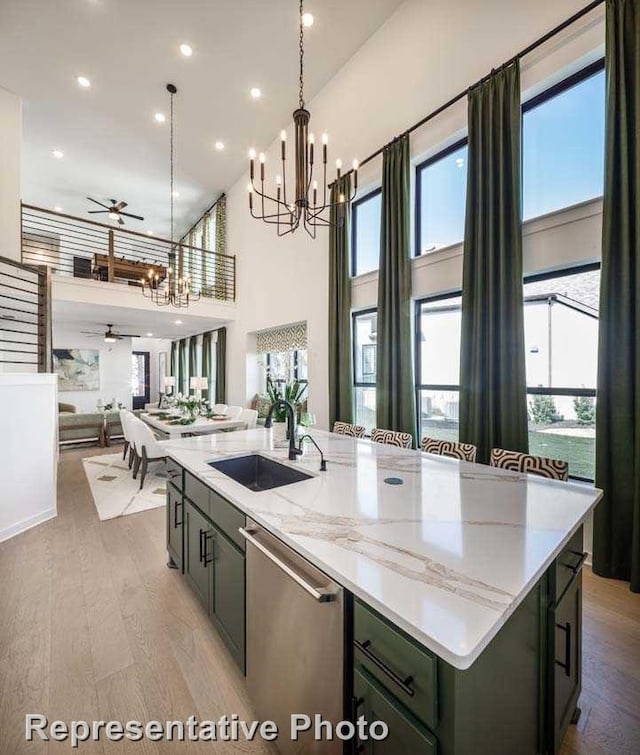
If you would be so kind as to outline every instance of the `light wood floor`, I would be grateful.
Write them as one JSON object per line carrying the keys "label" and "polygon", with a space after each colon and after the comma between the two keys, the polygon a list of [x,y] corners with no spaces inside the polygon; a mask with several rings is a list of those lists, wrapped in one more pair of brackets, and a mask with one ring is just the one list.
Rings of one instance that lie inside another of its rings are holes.
{"label": "light wood floor", "polygon": [[[69,752],[69,743],[24,742],[24,714],[41,713],[53,720],[172,720],[190,717],[215,720],[224,714],[237,713],[248,721],[254,718],[240,675],[198,603],[176,572],[165,568],[164,508],[103,522],[98,521],[80,459],[103,450],[64,451],[59,461],[59,517],[0,545],[0,755]],[[640,597],[629,592],[626,584],[602,580],[585,571],[583,715],[577,727],[571,727],[564,744],[563,755],[638,755],[640,751]],[[135,755],[213,750],[219,753],[272,753],[267,743],[151,743],[84,743],[80,753],[131,753]]]}

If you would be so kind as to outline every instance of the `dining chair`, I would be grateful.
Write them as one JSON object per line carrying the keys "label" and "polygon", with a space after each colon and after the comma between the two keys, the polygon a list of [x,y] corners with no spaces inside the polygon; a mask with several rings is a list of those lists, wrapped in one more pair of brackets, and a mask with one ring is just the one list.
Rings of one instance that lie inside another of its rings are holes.
{"label": "dining chair", "polygon": [[333,425],[332,432],[336,434],[357,438],[363,438],[367,429],[363,426],[357,425],[339,421],[335,421]]}
{"label": "dining chair", "polygon": [[376,428],[371,431],[371,440],[377,443],[390,445],[409,449],[413,447],[413,436],[409,433]]}
{"label": "dining chair", "polygon": [[140,491],[143,487],[148,468],[148,463],[153,462],[166,461],[166,454],[163,446],[161,446],[148,425],[138,418],[133,418],[136,420],[132,423],[133,433],[133,438],[136,454],[133,471],[133,477],[135,480],[139,471],[140,473]]}
{"label": "dining chair", "polygon": [[212,408],[212,413],[216,414],[221,415],[225,414],[227,410],[227,405],[223,403],[216,403]]}
{"label": "dining chair", "polygon": [[[121,425],[123,431],[124,439],[123,462],[125,459],[128,451],[131,445],[131,440],[129,426],[129,420],[130,412],[126,409],[121,409],[119,413]],[[131,467],[131,463],[129,466]]]}
{"label": "dining chair", "polygon": [[258,414],[257,410],[244,408],[241,412],[238,419],[246,424],[246,429],[254,429],[257,425]]}
{"label": "dining chair", "polygon": [[238,420],[243,410],[242,406],[228,406],[225,413],[228,419],[233,420]]}
{"label": "dining chair", "polygon": [[477,447],[472,444],[437,439],[428,436],[424,436],[421,441],[421,449],[423,452],[461,460],[475,463],[476,459]]}
{"label": "dining chair", "polygon": [[568,462],[561,460],[532,455],[514,451],[495,448],[491,450],[490,461],[490,466],[507,470],[532,474],[555,480],[568,481]]}

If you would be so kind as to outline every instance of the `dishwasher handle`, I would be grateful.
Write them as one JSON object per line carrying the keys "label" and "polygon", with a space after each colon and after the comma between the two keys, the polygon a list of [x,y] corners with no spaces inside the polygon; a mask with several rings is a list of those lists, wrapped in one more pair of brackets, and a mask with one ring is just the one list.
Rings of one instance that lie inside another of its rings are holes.
{"label": "dishwasher handle", "polygon": [[257,540],[254,536],[257,532],[257,530],[242,527],[238,530],[243,537],[284,572],[316,600],[321,603],[334,601],[337,598],[336,593],[326,590],[318,589],[310,584],[287,564],[278,557],[264,545]]}

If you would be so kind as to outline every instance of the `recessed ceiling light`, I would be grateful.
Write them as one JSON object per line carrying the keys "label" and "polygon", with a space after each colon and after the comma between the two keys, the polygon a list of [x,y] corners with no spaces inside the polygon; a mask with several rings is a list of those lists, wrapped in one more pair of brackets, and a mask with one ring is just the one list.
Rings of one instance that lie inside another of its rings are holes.
{"label": "recessed ceiling light", "polygon": [[181,54],[186,57],[191,57],[193,53],[193,50],[191,46],[185,43],[184,43],[182,44],[181,44],[179,49],[180,49]]}
{"label": "recessed ceiling light", "polygon": [[259,99],[262,95],[261,89],[257,87],[253,87],[250,91],[250,94],[253,99]]}
{"label": "recessed ceiling light", "polygon": [[83,88],[88,88],[92,85],[89,79],[83,76],[77,76],[76,80],[79,86]]}
{"label": "recessed ceiling light", "polygon": [[302,18],[302,22],[304,26],[308,28],[312,26],[314,22],[314,17],[312,13],[307,12],[303,14]]}
{"label": "recessed ceiling light", "polygon": [[167,120],[164,114],[160,112],[156,112],[154,115],[154,120],[158,123],[163,123]]}
{"label": "recessed ceiling light", "polygon": [[182,323],[182,321],[180,320],[176,320],[175,323],[177,325],[181,325]]}
{"label": "recessed ceiling light", "polygon": [[59,213],[63,212],[63,208],[56,206],[55,208],[54,206],[54,211],[58,213]]}
{"label": "recessed ceiling light", "polygon": [[153,333],[151,332],[147,332],[146,335],[148,337],[153,337]]}
{"label": "recessed ceiling light", "polygon": [[225,150],[224,149],[225,145],[224,144],[222,141],[216,141],[215,144],[215,149],[219,151]]}
{"label": "recessed ceiling light", "polygon": [[52,153],[53,157],[57,159],[62,159],[64,156],[64,152],[57,148],[53,148]]}

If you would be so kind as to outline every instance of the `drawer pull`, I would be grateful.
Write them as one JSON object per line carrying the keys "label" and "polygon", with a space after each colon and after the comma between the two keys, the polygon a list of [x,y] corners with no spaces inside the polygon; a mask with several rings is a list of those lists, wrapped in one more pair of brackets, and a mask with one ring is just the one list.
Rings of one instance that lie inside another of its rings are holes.
{"label": "drawer pull", "polygon": [[556,665],[557,665],[565,669],[565,673],[567,677],[571,677],[571,625],[569,621],[564,624],[556,624],[556,627],[565,633],[565,658],[564,662],[556,660]]}
{"label": "drawer pull", "polygon": [[203,564],[205,567],[214,561],[215,554],[214,553],[214,548],[212,548],[211,558],[208,557],[207,548],[207,540],[210,538],[213,542],[214,538],[212,532],[205,531],[203,537]]}
{"label": "drawer pull", "polygon": [[174,528],[177,528],[182,525],[182,520],[178,521],[177,517],[178,515],[178,507],[183,505],[182,501],[175,501],[174,510]]}
{"label": "drawer pull", "polygon": [[574,565],[567,564],[563,563],[562,565],[566,568],[571,570],[574,575],[577,575],[581,570],[588,556],[587,552],[582,553],[571,551],[571,554],[579,557],[578,562]]}
{"label": "drawer pull", "polygon": [[413,676],[410,675],[403,679],[392,670],[369,649],[371,645],[371,641],[367,639],[364,643],[360,643],[357,639],[353,641],[357,649],[392,681],[401,688],[404,693],[413,698],[414,692],[410,685],[414,682]]}

